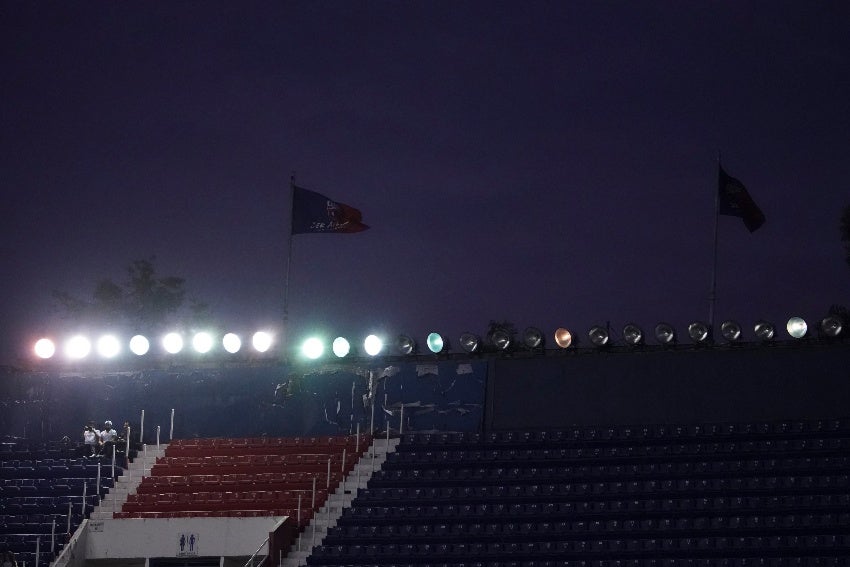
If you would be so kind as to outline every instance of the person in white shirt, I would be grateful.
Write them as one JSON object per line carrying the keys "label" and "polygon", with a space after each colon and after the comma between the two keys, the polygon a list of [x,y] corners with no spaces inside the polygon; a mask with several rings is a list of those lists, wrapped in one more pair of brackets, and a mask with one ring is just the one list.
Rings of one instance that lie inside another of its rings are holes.
{"label": "person in white shirt", "polygon": [[94,429],[93,425],[89,424],[84,427],[83,436],[83,441],[87,454],[92,456],[97,454],[100,442],[100,431]]}

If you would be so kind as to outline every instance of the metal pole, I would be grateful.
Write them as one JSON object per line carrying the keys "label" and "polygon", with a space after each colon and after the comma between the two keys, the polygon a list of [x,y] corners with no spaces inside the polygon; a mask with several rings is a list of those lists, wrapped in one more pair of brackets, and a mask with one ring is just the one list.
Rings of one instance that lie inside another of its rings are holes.
{"label": "metal pole", "polygon": [[[139,443],[143,442],[144,422],[145,415],[145,411],[143,408],[141,411],[140,427],[139,438]],[[129,434],[128,437],[129,439]]]}
{"label": "metal pole", "polygon": [[402,402],[401,407],[400,416],[399,435],[401,436],[403,433],[403,425],[404,423],[403,419],[404,409],[404,405]]}
{"label": "metal pole", "polygon": [[331,459],[329,456],[327,464],[327,470],[326,487],[329,491],[330,482],[331,470]]}
{"label": "metal pole", "polygon": [[97,475],[97,492],[98,496],[100,495],[101,483],[101,463],[99,460],[98,464]]}
{"label": "metal pole", "polygon": [[157,454],[159,453],[160,449],[160,429],[161,429],[159,425],[157,425],[156,432],[156,438]]}
{"label": "metal pole", "polygon": [[[299,534],[303,533],[300,531],[301,525],[301,506],[302,494],[299,493],[298,498],[297,518],[298,522],[298,528]],[[298,542],[297,551],[301,551],[301,535],[298,536]]]}
{"label": "metal pole", "polygon": [[81,510],[82,517],[85,518],[85,514],[86,512],[85,508],[86,506],[86,502],[87,484],[84,478],[83,489],[82,497]]}
{"label": "metal pole", "polygon": [[316,478],[314,475],[313,479],[312,494],[311,511],[315,511],[316,501]]}
{"label": "metal pole", "polygon": [[147,468],[147,444],[143,444],[143,462],[142,471],[142,475],[143,477]]}
{"label": "metal pole", "polygon": [[116,477],[115,473],[116,453],[116,449],[114,443],[113,445],[113,449],[111,467],[111,474],[113,481]]}
{"label": "metal pole", "polygon": [[127,462],[127,468],[129,468],[130,441],[131,429],[128,425],[128,431],[126,439],[125,448],[125,455]]}
{"label": "metal pole", "polygon": [[374,372],[369,370],[369,396],[371,404],[371,416],[370,435],[374,435],[375,408],[374,397],[375,394],[373,390],[374,386],[373,385]]}
{"label": "metal pole", "polygon": [[169,440],[173,440],[174,420],[175,410],[176,409],[172,408],[171,413],[170,427]]}
{"label": "metal pole", "polygon": [[69,499],[68,506],[67,528],[66,532],[70,535],[71,531],[71,526],[72,508],[72,504],[70,500]]}
{"label": "metal pole", "polygon": [[54,517],[52,521],[51,538],[51,553],[52,555],[55,551],[55,538],[56,524],[56,520]]}
{"label": "metal pole", "polygon": [[358,421],[356,429],[356,452],[359,456],[359,452],[360,432],[360,425],[359,421]]}
{"label": "metal pole", "polygon": [[38,567],[39,563],[40,555],[40,536],[38,536],[36,541],[35,562],[35,567]]}
{"label": "metal pole", "polygon": [[346,449],[344,446],[342,456],[341,472],[343,473],[343,477],[344,477],[346,461]]}

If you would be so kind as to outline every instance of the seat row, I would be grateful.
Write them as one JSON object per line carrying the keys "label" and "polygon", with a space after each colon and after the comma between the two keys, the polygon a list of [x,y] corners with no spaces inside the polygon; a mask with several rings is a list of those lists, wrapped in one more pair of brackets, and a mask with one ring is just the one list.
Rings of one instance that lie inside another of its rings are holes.
{"label": "seat row", "polygon": [[[304,454],[300,454],[238,455],[200,456],[165,456],[158,459],[155,463],[172,467],[218,467],[241,466],[290,466],[313,465],[327,465],[329,461],[332,466],[340,467],[342,462],[342,455],[338,453],[318,454]],[[355,459],[354,455],[347,455],[346,461],[350,463]]]}
{"label": "seat row", "polygon": [[[300,501],[304,509],[310,508],[313,498],[312,491],[288,491],[258,491],[236,492],[202,492],[188,493],[128,494],[127,503],[135,504],[171,506],[178,505],[185,507],[198,503],[214,502],[271,503],[275,503],[274,507],[280,508],[294,506]],[[315,495],[316,505],[321,505],[327,497],[327,490],[317,490]]]}
{"label": "seat row", "polygon": [[580,447],[506,448],[468,449],[459,448],[435,450],[405,447],[400,443],[398,452],[389,454],[388,466],[418,466],[436,463],[448,464],[469,462],[494,463],[537,462],[542,464],[563,461],[649,460],[669,457],[710,460],[731,459],[772,459],[794,457],[808,458],[845,453],[850,449],[850,436],[844,437],[800,439],[784,439],[761,441],[686,443],[674,444],[634,444],[594,447]]}
{"label": "seat row", "polygon": [[674,498],[693,496],[735,495],[755,493],[798,492],[845,493],[850,492],[850,481],[848,475],[823,475],[819,476],[746,477],[633,481],[581,482],[520,483],[518,478],[510,484],[482,484],[463,486],[421,486],[385,487],[379,482],[370,483],[370,488],[360,490],[358,502],[370,505],[393,504],[405,501],[418,504],[465,503],[505,503],[535,501],[557,502],[578,500],[590,496],[630,497],[663,496]]}
{"label": "seat row", "polygon": [[[182,464],[176,465],[161,463],[154,464],[151,469],[151,475],[160,476],[175,476],[206,475],[210,476],[228,474],[261,474],[285,472],[290,473],[305,473],[313,476],[320,475],[324,478],[327,472],[327,462],[323,464],[288,464],[284,463],[278,464],[254,465],[217,465],[213,464],[193,465]],[[332,475],[338,476],[342,474],[339,469],[331,464]],[[353,468],[353,463],[346,465],[348,469]]]}
{"label": "seat row", "polygon": [[416,560],[439,561],[454,558],[468,558],[472,562],[490,558],[501,559],[512,557],[520,560],[547,559],[586,558],[590,556],[620,555],[622,559],[643,557],[722,556],[729,553],[742,556],[774,556],[780,554],[799,554],[803,549],[808,555],[850,553],[850,535],[818,535],[799,536],[757,536],[674,538],[619,538],[605,539],[601,538],[549,541],[469,543],[338,545],[318,545],[307,559],[308,565],[344,564],[352,558],[380,559],[398,562]]}
{"label": "seat row", "polygon": [[527,447],[531,442],[549,446],[554,443],[609,441],[660,440],[710,440],[767,437],[783,438],[827,434],[850,434],[850,418],[828,420],[722,423],[669,425],[665,424],[641,426],[601,427],[577,427],[560,430],[506,430],[487,433],[469,432],[413,433],[402,436],[402,446],[426,445],[488,445],[492,444],[509,445],[516,444]]}
{"label": "seat row", "polygon": [[338,524],[358,524],[419,523],[453,522],[460,518],[470,521],[487,522],[497,518],[514,518],[518,521],[569,521],[579,518],[627,518],[635,515],[670,516],[694,516],[725,513],[734,514],[776,514],[809,512],[816,509],[819,513],[841,513],[850,510],[850,495],[846,494],[831,495],[763,496],[695,498],[658,498],[602,499],[592,496],[583,501],[513,504],[495,503],[469,505],[461,504],[426,505],[402,504],[391,506],[379,506],[357,505],[344,509]]}
{"label": "seat row", "polygon": [[393,543],[400,541],[469,542],[520,540],[546,540],[592,536],[609,537],[614,534],[621,538],[632,537],[697,537],[713,535],[746,535],[783,532],[789,534],[810,532],[823,533],[843,533],[850,524],[850,513],[829,514],[735,515],[702,515],[695,517],[645,517],[641,519],[580,520],[547,522],[518,522],[510,518],[494,518],[487,522],[471,522],[460,519],[455,522],[428,524],[341,525],[331,528],[323,543],[327,545]]}
{"label": "seat row", "polygon": [[[258,490],[277,490],[288,489],[297,490],[312,489],[314,478],[317,488],[325,487],[328,483],[326,468],[324,473],[292,472],[263,472],[255,474],[246,473],[224,474],[162,475],[144,477],[136,492],[192,492],[218,490],[238,487],[245,488],[254,487]],[[332,471],[329,483],[334,484],[340,481],[342,477],[341,473]]]}
{"label": "seat row", "polygon": [[[193,510],[171,511],[137,511],[133,512],[125,511],[116,512],[113,517],[116,519],[139,519],[162,518],[184,518],[207,517],[255,517],[278,516],[288,516],[297,521],[298,513],[296,509],[268,509],[254,510],[234,509],[230,510],[224,509],[216,510]],[[302,511],[302,516],[300,526],[302,527],[307,524],[308,519]]]}
{"label": "seat row", "polygon": [[[96,477],[98,468],[98,464],[89,464],[87,465],[57,466],[45,467],[47,466],[31,467],[12,467],[0,466],[0,479],[58,479],[65,478]],[[101,465],[102,475],[111,474],[111,465]],[[116,475],[122,474],[123,467],[116,465]]]}

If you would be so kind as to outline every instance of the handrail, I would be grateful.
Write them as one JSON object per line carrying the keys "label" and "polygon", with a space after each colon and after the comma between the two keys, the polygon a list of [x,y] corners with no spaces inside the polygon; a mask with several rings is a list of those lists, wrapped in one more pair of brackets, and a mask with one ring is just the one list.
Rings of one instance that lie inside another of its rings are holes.
{"label": "handrail", "polygon": [[250,557],[246,563],[244,567],[261,567],[268,558],[268,554],[266,554],[260,562],[255,564],[254,562],[255,558],[263,548],[265,546],[269,543],[269,537],[266,537],[254,553]]}

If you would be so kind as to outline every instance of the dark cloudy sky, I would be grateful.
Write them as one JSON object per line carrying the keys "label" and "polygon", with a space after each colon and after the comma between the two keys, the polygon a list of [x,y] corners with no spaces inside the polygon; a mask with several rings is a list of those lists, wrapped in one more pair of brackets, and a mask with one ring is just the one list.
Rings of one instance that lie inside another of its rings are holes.
{"label": "dark cloudy sky", "polygon": [[850,303],[850,278],[838,232],[840,209],[850,203],[850,6],[845,2],[735,2],[3,2],[0,6],[2,58],[0,185],[3,203],[0,231],[0,362],[12,363],[27,355],[32,338],[57,327],[50,290],[87,294],[100,277],[120,278],[130,260],[156,255],[161,273],[185,276],[190,294],[210,303],[222,328],[281,327],[289,221],[288,181],[293,170],[300,185],[360,208],[372,230],[354,235],[300,235],[293,242],[290,312],[292,338],[314,330],[360,337],[372,331],[423,335],[437,329],[454,338],[464,330],[482,332],[491,318],[540,327],[548,334],[562,324],[584,333],[592,324],[636,322],[647,328],[664,319],[678,326],[707,317],[718,151],[728,172],[744,181],[768,221],[752,235],[738,218],[720,217],[717,318],[785,320],[790,314],[819,319],[832,303]]}

